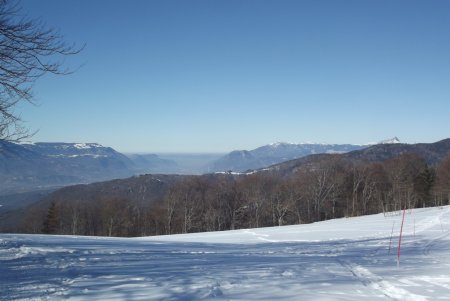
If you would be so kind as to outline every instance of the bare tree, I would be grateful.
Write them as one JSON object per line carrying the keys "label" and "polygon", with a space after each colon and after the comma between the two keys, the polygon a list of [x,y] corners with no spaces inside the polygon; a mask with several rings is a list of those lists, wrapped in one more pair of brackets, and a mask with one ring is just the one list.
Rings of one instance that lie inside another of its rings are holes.
{"label": "bare tree", "polygon": [[416,208],[417,197],[414,191],[414,178],[422,171],[426,168],[426,163],[420,156],[410,153],[404,153],[395,158],[389,160],[384,163],[389,179],[392,184],[392,200],[394,208],[390,209],[399,210],[405,208]]}
{"label": "bare tree", "polygon": [[293,192],[292,208],[293,212],[296,217],[296,223],[301,224],[307,222],[309,222],[311,209],[308,204],[309,203],[309,199],[306,192],[308,187],[305,187],[304,180],[299,175],[295,175],[297,176],[291,180],[289,184]]}
{"label": "bare tree", "polygon": [[271,189],[267,191],[268,195],[268,200],[270,204],[272,216],[272,226],[280,226],[294,223],[288,219],[294,218],[294,221],[296,221],[295,214],[293,209],[296,198],[296,192],[293,188],[292,181],[287,179],[283,181],[281,180],[272,179],[273,183]]}
{"label": "bare tree", "polygon": [[359,201],[359,197],[364,186],[366,173],[365,172],[364,166],[362,166],[356,162],[354,162],[352,168],[351,167],[352,187],[352,203],[351,216],[355,216],[359,215],[359,211],[358,213],[357,208]]}
{"label": "bare tree", "polygon": [[434,194],[434,206],[440,205],[441,206],[446,204],[450,204],[450,155],[442,162],[441,162],[437,169],[436,174],[436,181],[433,188]]}
{"label": "bare tree", "polygon": [[176,188],[171,188],[166,195],[164,199],[164,202],[166,210],[166,234],[172,234],[176,212],[177,207],[179,203],[179,197],[177,189]]}
{"label": "bare tree", "polygon": [[199,178],[193,177],[188,177],[177,185],[177,191],[178,197],[180,204],[182,224],[182,233],[189,233],[193,229],[195,222],[196,213],[200,210],[199,206],[204,202],[204,193],[201,189],[201,182]]}
{"label": "bare tree", "polygon": [[20,116],[15,113],[14,109],[18,103],[23,101],[32,102],[33,98],[32,89],[33,85],[37,79],[48,73],[62,75],[70,73],[68,69],[63,67],[62,58],[80,52],[81,48],[66,44],[60,34],[54,30],[45,27],[41,21],[28,19],[20,13],[20,7],[16,1],[0,0],[0,140],[18,141],[30,136],[29,131],[23,126]]}
{"label": "bare tree", "polygon": [[219,206],[221,210],[222,217],[223,217],[229,230],[233,230],[237,229],[239,218],[240,215],[245,208],[244,207],[243,195],[237,182],[234,178],[224,178],[220,185],[219,202]]}
{"label": "bare tree", "polygon": [[314,209],[316,214],[316,221],[321,221],[321,213],[323,204],[332,196],[335,189],[335,185],[332,179],[332,171],[329,166],[325,166],[320,169],[314,170],[316,171],[311,172],[312,183],[310,187],[311,191],[311,197],[314,205]]}

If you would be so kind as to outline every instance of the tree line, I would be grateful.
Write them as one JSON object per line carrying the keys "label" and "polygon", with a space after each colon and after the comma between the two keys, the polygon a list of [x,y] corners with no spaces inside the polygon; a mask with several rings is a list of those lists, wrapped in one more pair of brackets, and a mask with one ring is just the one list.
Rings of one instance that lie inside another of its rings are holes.
{"label": "tree line", "polygon": [[47,207],[30,209],[21,227],[21,232],[36,233],[111,236],[143,236],[227,230],[288,225],[308,223],[330,219],[396,211],[406,208],[449,205],[450,195],[450,156],[436,166],[430,166],[419,156],[411,153],[401,155],[393,159],[382,162],[368,162],[349,160],[337,155],[329,155],[322,160],[304,165],[287,173],[276,171],[259,172],[243,175],[223,174],[180,177],[166,189],[161,198],[151,202],[138,202],[122,197],[100,196],[87,201],[67,201],[63,199],[54,199]]}

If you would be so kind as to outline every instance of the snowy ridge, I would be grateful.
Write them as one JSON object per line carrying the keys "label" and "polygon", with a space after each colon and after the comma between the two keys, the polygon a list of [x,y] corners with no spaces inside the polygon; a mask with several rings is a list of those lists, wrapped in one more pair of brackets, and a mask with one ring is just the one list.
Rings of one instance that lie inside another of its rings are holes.
{"label": "snowy ridge", "polygon": [[127,177],[136,173],[136,167],[132,161],[124,155],[109,147],[104,147],[96,143],[70,143],[48,142],[24,143],[13,143],[5,141],[0,141],[0,173],[2,193],[12,193],[49,187],[108,180],[110,179]]}
{"label": "snowy ridge", "polygon": [[74,147],[78,149],[85,149],[96,148],[103,147],[102,145],[95,143],[76,143],[72,145],[74,146]]}
{"label": "snowy ridge", "polygon": [[274,143],[270,143],[268,146],[276,148],[277,147],[285,145],[295,145],[295,143],[281,142],[276,142]]}
{"label": "snowy ridge", "polygon": [[378,144],[397,144],[401,143],[399,139],[400,138],[395,137],[393,138],[384,140],[379,142]]}
{"label": "snowy ridge", "polygon": [[3,300],[362,300],[447,300],[450,295],[450,205],[442,208],[430,208],[408,211],[406,215],[400,263],[397,267],[397,244],[402,213],[380,214],[355,218],[345,218],[303,225],[191,234],[128,239],[120,238],[0,234],[0,280]]}

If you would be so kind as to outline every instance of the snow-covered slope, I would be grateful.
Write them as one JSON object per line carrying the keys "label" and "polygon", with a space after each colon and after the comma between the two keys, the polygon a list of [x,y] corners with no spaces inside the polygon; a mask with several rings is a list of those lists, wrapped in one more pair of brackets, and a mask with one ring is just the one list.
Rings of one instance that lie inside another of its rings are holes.
{"label": "snow-covered slope", "polygon": [[396,265],[401,214],[395,213],[385,216],[381,214],[356,218],[340,219],[306,225],[194,234],[126,239],[118,238],[80,237],[0,234],[0,300],[7,300],[270,300],[450,300],[450,206],[442,208],[427,208],[407,212],[401,249],[400,266]]}

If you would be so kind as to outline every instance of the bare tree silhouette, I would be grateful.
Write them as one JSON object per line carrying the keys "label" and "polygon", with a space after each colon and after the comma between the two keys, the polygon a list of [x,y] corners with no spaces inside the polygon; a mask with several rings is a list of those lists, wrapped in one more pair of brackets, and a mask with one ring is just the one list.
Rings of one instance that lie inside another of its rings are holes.
{"label": "bare tree silhouette", "polygon": [[48,28],[39,20],[33,20],[22,14],[19,2],[4,0],[0,0],[0,140],[18,141],[31,135],[29,130],[24,126],[20,116],[14,110],[17,104],[24,101],[29,102],[33,101],[32,87],[37,79],[48,73],[60,75],[68,74],[72,72],[63,66],[63,57],[79,53],[83,48],[67,44],[59,33],[52,28]]}

